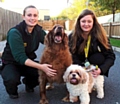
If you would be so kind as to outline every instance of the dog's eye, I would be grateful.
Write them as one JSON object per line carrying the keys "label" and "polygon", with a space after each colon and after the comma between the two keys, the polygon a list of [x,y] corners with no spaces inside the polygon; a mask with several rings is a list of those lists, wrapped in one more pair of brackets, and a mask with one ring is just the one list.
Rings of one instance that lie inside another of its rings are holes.
{"label": "dog's eye", "polygon": [[69,73],[72,74],[72,71]]}
{"label": "dog's eye", "polygon": [[77,72],[77,73],[79,76],[81,75]]}

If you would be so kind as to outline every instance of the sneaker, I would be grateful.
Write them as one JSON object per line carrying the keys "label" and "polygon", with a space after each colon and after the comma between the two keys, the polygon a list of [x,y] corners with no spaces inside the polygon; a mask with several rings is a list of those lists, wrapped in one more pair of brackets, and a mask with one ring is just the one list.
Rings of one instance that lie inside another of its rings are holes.
{"label": "sneaker", "polygon": [[12,99],[17,99],[18,98],[18,94],[11,94],[8,96]]}

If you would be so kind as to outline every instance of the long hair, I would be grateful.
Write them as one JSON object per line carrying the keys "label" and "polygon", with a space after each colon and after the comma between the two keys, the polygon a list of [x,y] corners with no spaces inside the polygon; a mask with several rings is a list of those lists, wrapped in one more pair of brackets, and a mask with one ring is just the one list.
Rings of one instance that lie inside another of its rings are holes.
{"label": "long hair", "polygon": [[[83,31],[81,28],[80,24],[80,20],[85,16],[87,15],[91,15],[93,19],[93,27],[90,33],[92,36],[93,34],[95,38],[96,37],[101,44],[107,49],[111,48],[109,46],[109,45],[106,32],[103,27],[99,24],[96,16],[92,10],[86,9],[85,10],[84,9],[78,17],[76,21],[75,27],[73,31],[73,33],[71,37],[70,44],[71,51],[73,54],[76,50],[77,39],[81,37],[82,37]],[[81,53],[84,49],[85,45],[85,41],[83,41],[83,42],[80,46],[79,50]]]}

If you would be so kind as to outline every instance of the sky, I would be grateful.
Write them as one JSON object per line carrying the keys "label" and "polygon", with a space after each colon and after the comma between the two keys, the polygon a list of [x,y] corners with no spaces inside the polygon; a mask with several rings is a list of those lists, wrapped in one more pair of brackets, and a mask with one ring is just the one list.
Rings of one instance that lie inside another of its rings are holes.
{"label": "sky", "polygon": [[67,0],[4,0],[4,3],[7,8],[23,8],[24,9],[27,5],[31,5],[31,4],[35,6],[39,9],[49,9],[50,10],[50,14],[51,16],[55,16],[59,14],[63,9],[67,8],[68,4],[67,5]]}

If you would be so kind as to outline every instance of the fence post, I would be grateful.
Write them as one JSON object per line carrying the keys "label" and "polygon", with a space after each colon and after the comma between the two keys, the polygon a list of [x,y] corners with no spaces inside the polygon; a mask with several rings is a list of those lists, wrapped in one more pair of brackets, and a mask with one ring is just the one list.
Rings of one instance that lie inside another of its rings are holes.
{"label": "fence post", "polygon": [[109,28],[109,38],[113,37],[110,35],[112,35],[111,32],[112,23],[110,21]]}

